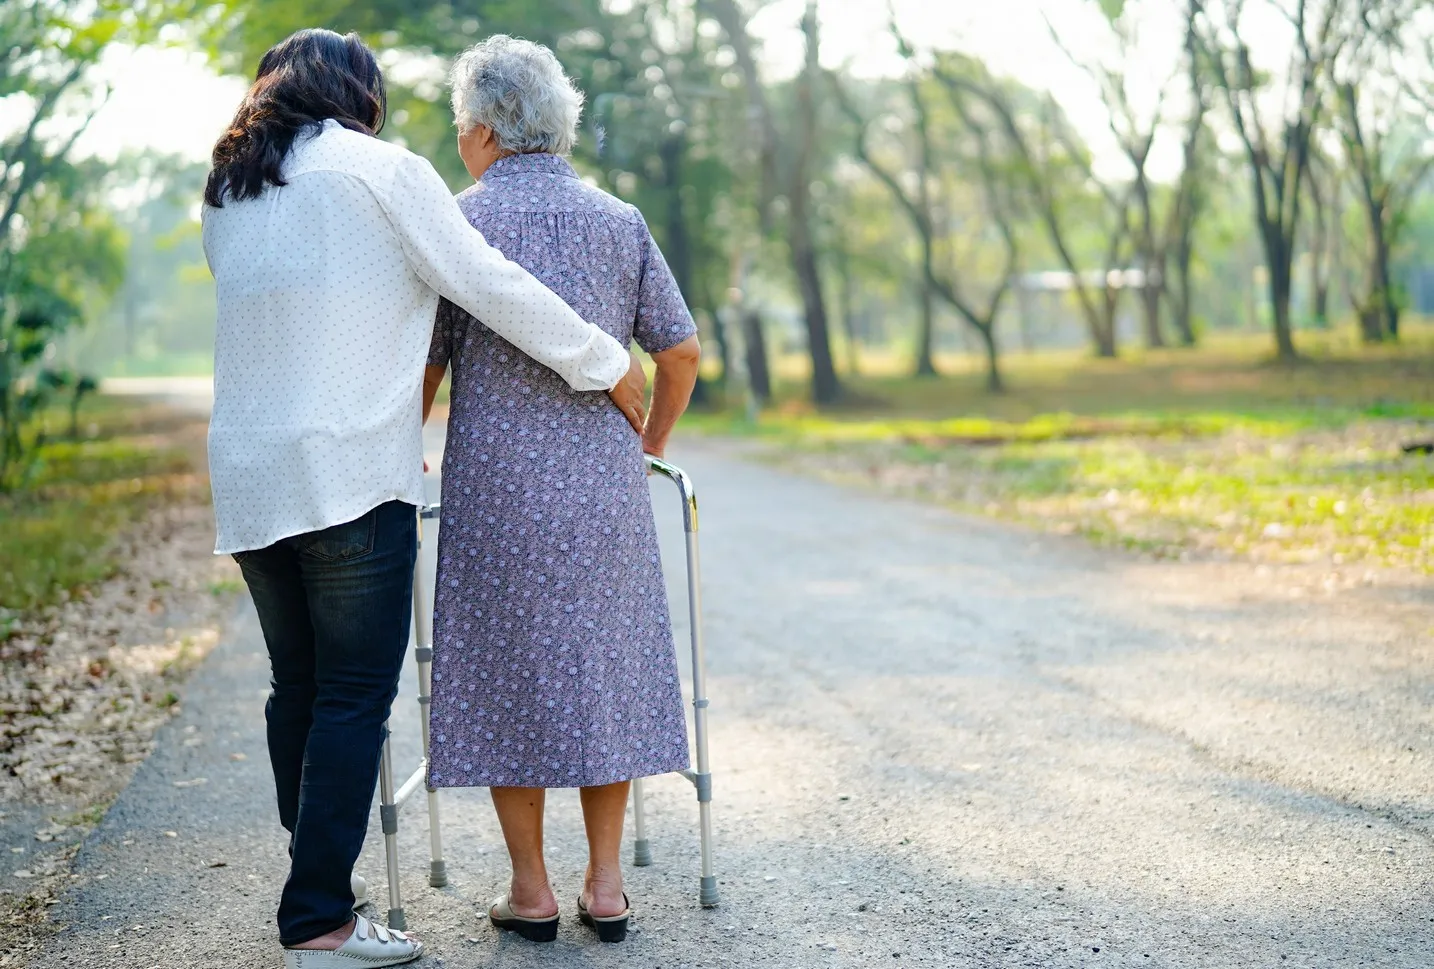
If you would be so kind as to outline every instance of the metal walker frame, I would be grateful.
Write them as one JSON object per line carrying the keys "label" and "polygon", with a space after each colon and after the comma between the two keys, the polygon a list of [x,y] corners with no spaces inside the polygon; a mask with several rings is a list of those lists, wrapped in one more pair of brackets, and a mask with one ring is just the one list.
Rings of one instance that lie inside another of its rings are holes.
{"label": "metal walker frame", "polygon": [[414,653],[418,671],[418,702],[420,709],[422,740],[422,759],[412,774],[395,791],[392,748],[389,726],[385,723],[379,775],[380,815],[385,847],[389,902],[388,926],[401,930],[407,927],[400,889],[399,860],[397,839],[399,810],[421,785],[426,788],[430,835],[430,886],[437,888],[445,887],[448,882],[443,854],[438,789],[427,784],[430,744],[429,710],[431,699],[433,648],[432,627],[432,596],[427,589],[421,552],[423,541],[423,521],[437,519],[441,506],[433,503],[418,510],[418,544],[420,553],[415,564],[413,587],[413,619]]}
{"label": "metal walker frame", "polygon": [[[448,884],[442,841],[438,790],[427,784],[430,744],[429,708],[431,703],[433,651],[432,602],[420,555],[415,567],[413,587],[413,623],[423,750],[419,765],[401,785],[395,788],[394,764],[388,725],[385,726],[379,776],[380,818],[385,847],[389,903],[388,926],[401,930],[407,927],[400,886],[398,823],[400,809],[421,786],[427,791],[430,843],[429,885],[438,889]],[[648,472],[668,478],[676,485],[682,501],[691,642],[694,722],[693,727],[696,767],[680,773],[695,786],[699,808],[701,863],[699,905],[711,908],[720,903],[712,849],[711,778],[707,732],[708,701],[705,680],[705,651],[702,632],[697,500],[690,476],[664,459],[644,455]],[[646,829],[643,779],[635,779],[631,784],[635,833],[633,863],[637,866],[652,865],[653,857]],[[419,547],[422,548],[422,522],[439,518],[440,505],[434,504],[419,509]]]}

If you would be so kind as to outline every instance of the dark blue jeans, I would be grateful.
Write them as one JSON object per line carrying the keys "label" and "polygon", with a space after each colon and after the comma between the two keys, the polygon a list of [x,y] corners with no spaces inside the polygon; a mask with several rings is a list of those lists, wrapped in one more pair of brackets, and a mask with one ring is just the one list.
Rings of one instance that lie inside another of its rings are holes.
{"label": "dark blue jeans", "polygon": [[278,923],[282,945],[293,946],[340,928],[352,918],[351,873],[365,838],[377,777],[383,732],[408,644],[412,604],[412,581],[417,551],[416,512],[414,506],[393,500],[351,522],[285,539],[270,546],[236,555],[258,613],[271,661],[272,691],[266,707],[268,739],[281,823],[290,833],[291,870],[280,899]]}

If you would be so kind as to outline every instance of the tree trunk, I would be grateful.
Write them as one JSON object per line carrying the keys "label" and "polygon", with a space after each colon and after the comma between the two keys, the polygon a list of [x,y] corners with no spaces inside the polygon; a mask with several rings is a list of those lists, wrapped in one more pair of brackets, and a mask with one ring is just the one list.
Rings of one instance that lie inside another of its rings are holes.
{"label": "tree trunk", "polygon": [[1146,343],[1148,348],[1162,348],[1166,345],[1161,326],[1161,288],[1163,284],[1163,257],[1157,250],[1154,209],[1148,180],[1145,171],[1145,158],[1132,158],[1137,165],[1136,189],[1141,215],[1141,225],[1139,239],[1144,275],[1142,291],[1142,300]]}
{"label": "tree trunk", "polygon": [[1292,337],[1291,304],[1292,272],[1292,244],[1288,242],[1281,226],[1266,219],[1262,219],[1261,235],[1266,257],[1269,295],[1272,314],[1277,359],[1284,363],[1294,361],[1298,356]]}
{"label": "tree trunk", "polygon": [[995,336],[994,319],[988,319],[984,324],[972,327],[980,334],[985,352],[986,374],[986,388],[989,393],[1001,393],[1005,390],[999,367],[999,353]]}
{"label": "tree trunk", "polygon": [[798,112],[801,120],[788,188],[788,230],[791,259],[802,297],[812,369],[813,400],[820,405],[834,404],[841,396],[841,386],[835,370],[830,344],[829,329],[818,258],[812,235],[810,205],[810,164],[817,136],[817,113],[816,86],[820,71],[817,8],[815,0],[809,0],[802,22],[806,45],[805,66],[796,83]]}
{"label": "tree trunk", "polygon": [[[679,132],[664,140],[659,150],[663,173],[662,183],[666,196],[666,228],[663,252],[689,311],[697,315],[694,303],[694,284],[692,276],[692,249],[682,196],[682,165],[685,152],[685,136]],[[710,398],[705,382],[699,378],[694,387],[692,402],[700,407],[707,404]],[[719,328],[715,312],[709,316]],[[725,349],[723,349],[724,364],[722,372],[725,376]],[[719,346],[723,343],[719,335]]]}
{"label": "tree trunk", "polygon": [[839,313],[847,350],[847,373],[855,378],[860,373],[859,345],[856,329],[852,275],[845,251],[841,256],[842,263],[838,285]]}
{"label": "tree trunk", "polygon": [[[1366,269],[1366,297],[1357,307],[1362,340],[1368,344],[1380,343],[1395,336],[1390,327],[1392,296],[1389,289],[1388,247],[1378,235],[1374,237]],[[1394,325],[1397,329],[1397,317]],[[1397,315],[1397,307],[1393,310]]]}
{"label": "tree trunk", "polygon": [[731,372],[731,350],[727,326],[723,318],[722,313],[714,311],[710,315],[713,336],[717,344],[719,368],[719,375],[711,382],[720,387],[725,387],[729,380]]}
{"label": "tree trunk", "polygon": [[792,204],[790,242],[794,270],[802,296],[810,357],[812,365],[812,399],[821,406],[835,403],[841,395],[841,386],[835,370],[830,344],[829,328],[820,279],[820,272],[816,252],[811,244],[804,199],[801,204]]}
{"label": "tree trunk", "polygon": [[1377,308],[1371,305],[1359,306],[1357,311],[1362,341],[1367,344],[1376,344],[1382,342],[1384,334],[1383,330],[1384,322],[1382,315]]}
{"label": "tree trunk", "polygon": [[1373,251],[1373,267],[1378,290],[1375,305],[1380,312],[1383,337],[1393,340],[1398,338],[1399,320],[1399,309],[1393,288],[1388,239],[1382,227],[1375,233]]}
{"label": "tree trunk", "polygon": [[666,197],[666,236],[662,250],[680,290],[690,309],[692,303],[692,272],[691,245],[682,196],[682,180],[681,171],[685,145],[682,133],[665,138],[658,151],[663,169],[663,186]]}
{"label": "tree trunk", "polygon": [[1284,259],[1282,263],[1273,261],[1269,271],[1271,305],[1273,316],[1273,327],[1276,344],[1277,359],[1283,362],[1295,361],[1298,355],[1293,342],[1291,316],[1291,283],[1290,260]]}
{"label": "tree trunk", "polygon": [[919,312],[915,366],[914,373],[916,377],[934,377],[939,375],[933,358],[934,326],[934,304],[932,288],[928,280],[924,278],[917,283]]}
{"label": "tree trunk", "polygon": [[1116,313],[1119,291],[1107,283],[1103,293],[1103,306],[1099,309],[1100,318],[1094,322],[1098,325],[1093,327],[1093,336],[1097,357],[1111,359],[1118,357],[1116,325]]}
{"label": "tree trunk", "polygon": [[1194,227],[1200,207],[1200,191],[1198,177],[1195,168],[1199,133],[1197,129],[1188,136],[1185,152],[1185,170],[1182,174],[1174,210],[1171,215],[1171,228],[1165,251],[1169,254],[1164,267],[1170,272],[1164,278],[1162,290],[1171,295],[1171,321],[1182,347],[1193,347],[1196,342],[1192,316],[1193,308],[1192,272],[1194,243]]}
{"label": "tree trunk", "polygon": [[771,380],[762,318],[756,310],[748,310],[742,314],[741,323],[743,330],[749,383],[753,396],[761,403],[765,404],[771,400]]}
{"label": "tree trunk", "polygon": [[1164,348],[1166,344],[1160,325],[1161,293],[1160,286],[1151,282],[1151,270],[1147,268],[1145,282],[1142,291],[1143,314],[1147,347],[1152,348]]}
{"label": "tree trunk", "polygon": [[1178,335],[1181,347],[1193,347],[1196,343],[1196,337],[1193,329],[1192,306],[1192,295],[1188,254],[1177,255],[1174,272],[1179,281],[1172,291],[1168,289],[1173,303],[1171,317],[1173,325]]}

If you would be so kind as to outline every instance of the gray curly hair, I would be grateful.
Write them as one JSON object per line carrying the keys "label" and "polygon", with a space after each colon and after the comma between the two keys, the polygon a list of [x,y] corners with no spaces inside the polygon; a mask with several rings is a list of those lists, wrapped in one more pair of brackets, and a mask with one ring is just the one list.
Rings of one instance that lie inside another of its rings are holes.
{"label": "gray curly hair", "polygon": [[450,76],[453,110],[460,133],[466,134],[479,124],[493,129],[500,149],[513,152],[545,152],[565,156],[573,150],[584,97],[567,76],[551,49],[536,43],[499,34],[491,36],[463,52],[454,63]]}

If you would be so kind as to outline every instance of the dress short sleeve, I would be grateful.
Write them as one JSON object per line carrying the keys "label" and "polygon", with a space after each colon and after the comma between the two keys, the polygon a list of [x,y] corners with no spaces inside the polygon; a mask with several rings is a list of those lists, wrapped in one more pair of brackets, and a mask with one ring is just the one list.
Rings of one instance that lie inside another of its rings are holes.
{"label": "dress short sleeve", "polygon": [[633,335],[635,342],[650,355],[672,348],[698,332],[696,325],[675,279],[658,246],[644,223],[640,230],[645,236],[643,257]]}
{"label": "dress short sleeve", "polygon": [[450,363],[455,336],[455,332],[458,328],[461,318],[468,315],[448,299],[442,298],[438,307],[427,362],[427,366],[446,366]]}

